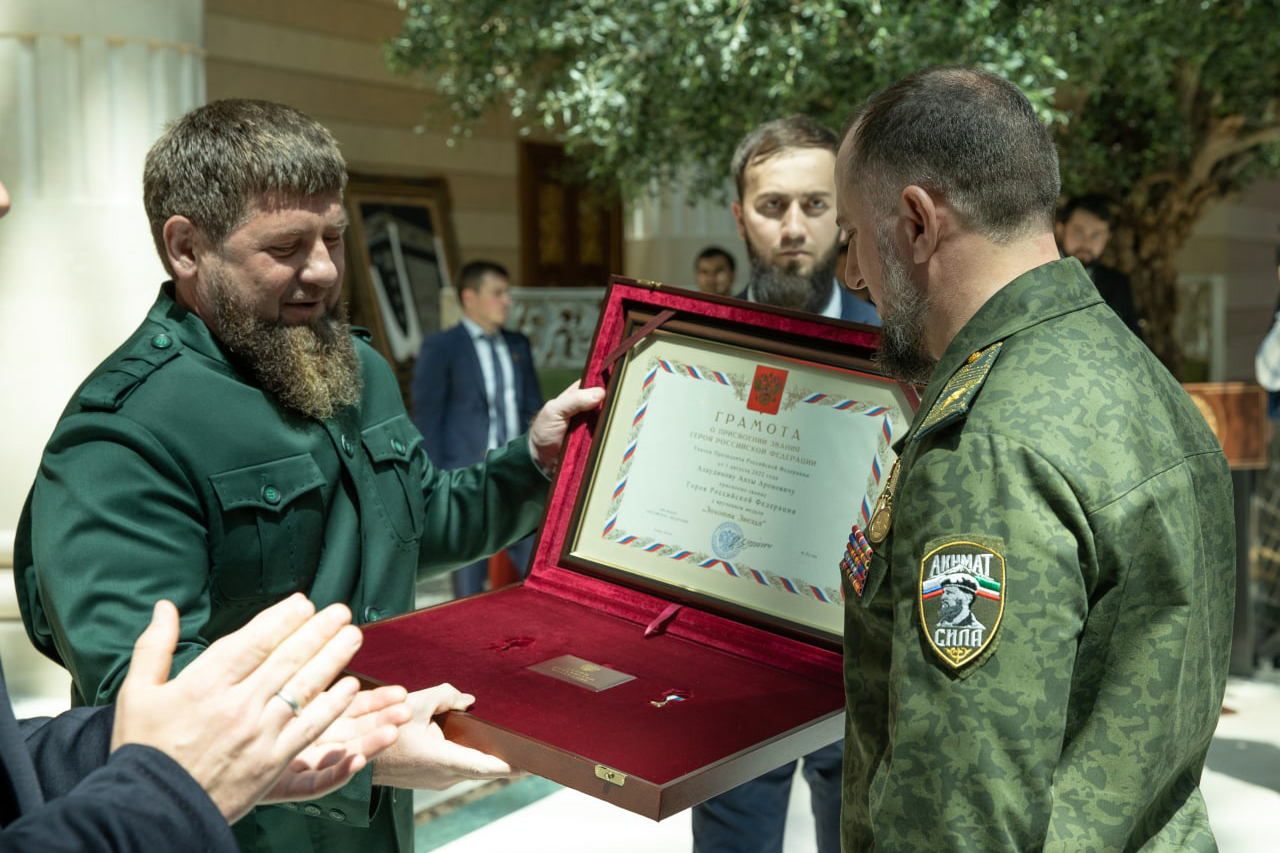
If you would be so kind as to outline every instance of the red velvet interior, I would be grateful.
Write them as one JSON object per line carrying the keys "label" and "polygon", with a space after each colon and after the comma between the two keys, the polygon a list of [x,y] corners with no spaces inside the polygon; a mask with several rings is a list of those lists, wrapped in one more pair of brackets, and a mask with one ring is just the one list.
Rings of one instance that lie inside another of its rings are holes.
{"label": "red velvet interior", "polygon": [[[568,436],[527,582],[366,627],[364,645],[350,669],[360,675],[416,689],[447,681],[478,698],[470,714],[660,785],[836,711],[843,706],[840,650],[752,626],[707,609],[684,606],[658,635],[645,638],[643,630],[671,604],[671,600],[582,573],[559,563],[570,519],[591,449],[595,418],[589,415],[575,424]],[[870,353],[879,341],[873,330],[730,300],[615,280],[604,305],[584,377],[584,386],[603,385],[604,359],[623,338],[627,312],[636,306],[732,321],[761,331],[782,330]],[[567,653],[634,675],[635,680],[597,693],[526,668]],[[689,698],[657,708],[649,704],[671,690],[687,691]]]}
{"label": "red velvet interior", "polygon": [[[447,681],[478,698],[469,714],[657,784],[664,784],[840,709],[845,701],[838,673],[829,669],[825,678],[767,665],[670,634],[644,637],[642,625],[521,585],[438,606],[366,627],[364,645],[350,669],[361,676],[418,689]],[[634,680],[597,693],[526,668],[568,653],[634,676]],[[690,698],[655,707],[651,704],[673,690],[684,691]]]}

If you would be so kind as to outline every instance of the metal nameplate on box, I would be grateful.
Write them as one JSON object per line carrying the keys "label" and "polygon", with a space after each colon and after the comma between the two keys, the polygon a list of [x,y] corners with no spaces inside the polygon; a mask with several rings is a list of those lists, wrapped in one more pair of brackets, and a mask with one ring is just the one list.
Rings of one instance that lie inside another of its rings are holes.
{"label": "metal nameplate on box", "polygon": [[526,667],[533,671],[597,692],[634,680],[634,676],[594,663],[573,655],[563,655]]}

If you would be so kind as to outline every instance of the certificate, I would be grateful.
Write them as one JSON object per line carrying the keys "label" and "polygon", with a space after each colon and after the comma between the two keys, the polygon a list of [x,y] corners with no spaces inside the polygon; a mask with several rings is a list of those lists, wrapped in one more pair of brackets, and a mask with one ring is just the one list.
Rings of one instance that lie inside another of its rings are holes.
{"label": "certificate", "polygon": [[[605,295],[583,374],[584,386],[606,388],[602,407],[572,419],[553,480],[529,573],[524,582],[364,626],[365,641],[350,668],[368,683],[399,683],[411,690],[462,679],[485,701],[445,715],[441,726],[450,740],[494,755],[543,777],[658,821],[839,739],[845,722],[840,564],[854,523],[864,527],[894,463],[893,441],[904,435],[918,400],[915,388],[879,376],[873,357],[880,338],[873,327],[616,277]],[[736,713],[758,696],[786,697],[763,713]]]}
{"label": "certificate", "polygon": [[864,528],[895,459],[891,444],[908,426],[913,406],[900,383],[844,364],[786,354],[658,329],[630,349],[614,380],[590,481],[585,485],[577,528],[568,544],[571,558],[664,587],[681,589],[743,614],[758,614],[822,636],[837,637],[842,633],[843,603],[839,564],[855,523]]}

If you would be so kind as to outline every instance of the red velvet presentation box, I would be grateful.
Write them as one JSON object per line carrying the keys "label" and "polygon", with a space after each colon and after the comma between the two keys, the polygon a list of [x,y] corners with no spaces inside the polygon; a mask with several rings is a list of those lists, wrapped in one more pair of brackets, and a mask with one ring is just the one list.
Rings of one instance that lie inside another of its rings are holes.
{"label": "red velvet presentation box", "polygon": [[[606,295],[582,384],[609,389],[603,408],[575,422],[567,439],[526,581],[366,626],[364,643],[349,670],[369,683],[397,683],[414,690],[446,682],[478,697],[471,709],[441,717],[446,737],[502,757],[517,767],[659,821],[843,736],[841,563],[855,522],[864,526],[893,459],[891,439],[904,431],[918,401],[913,389],[880,376],[870,359],[879,337],[874,328],[615,277]],[[805,494],[811,483],[825,493]]]}

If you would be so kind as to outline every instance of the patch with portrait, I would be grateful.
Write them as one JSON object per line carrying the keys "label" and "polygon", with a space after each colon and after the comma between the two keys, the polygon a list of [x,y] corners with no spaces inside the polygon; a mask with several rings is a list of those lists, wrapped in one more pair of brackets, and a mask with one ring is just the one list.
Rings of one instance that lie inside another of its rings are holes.
{"label": "patch with portrait", "polygon": [[927,644],[948,667],[957,671],[978,659],[992,645],[1000,626],[1005,591],[1005,563],[1002,543],[986,537],[963,535],[933,541],[929,544],[921,561],[919,595],[918,601],[921,627]]}

